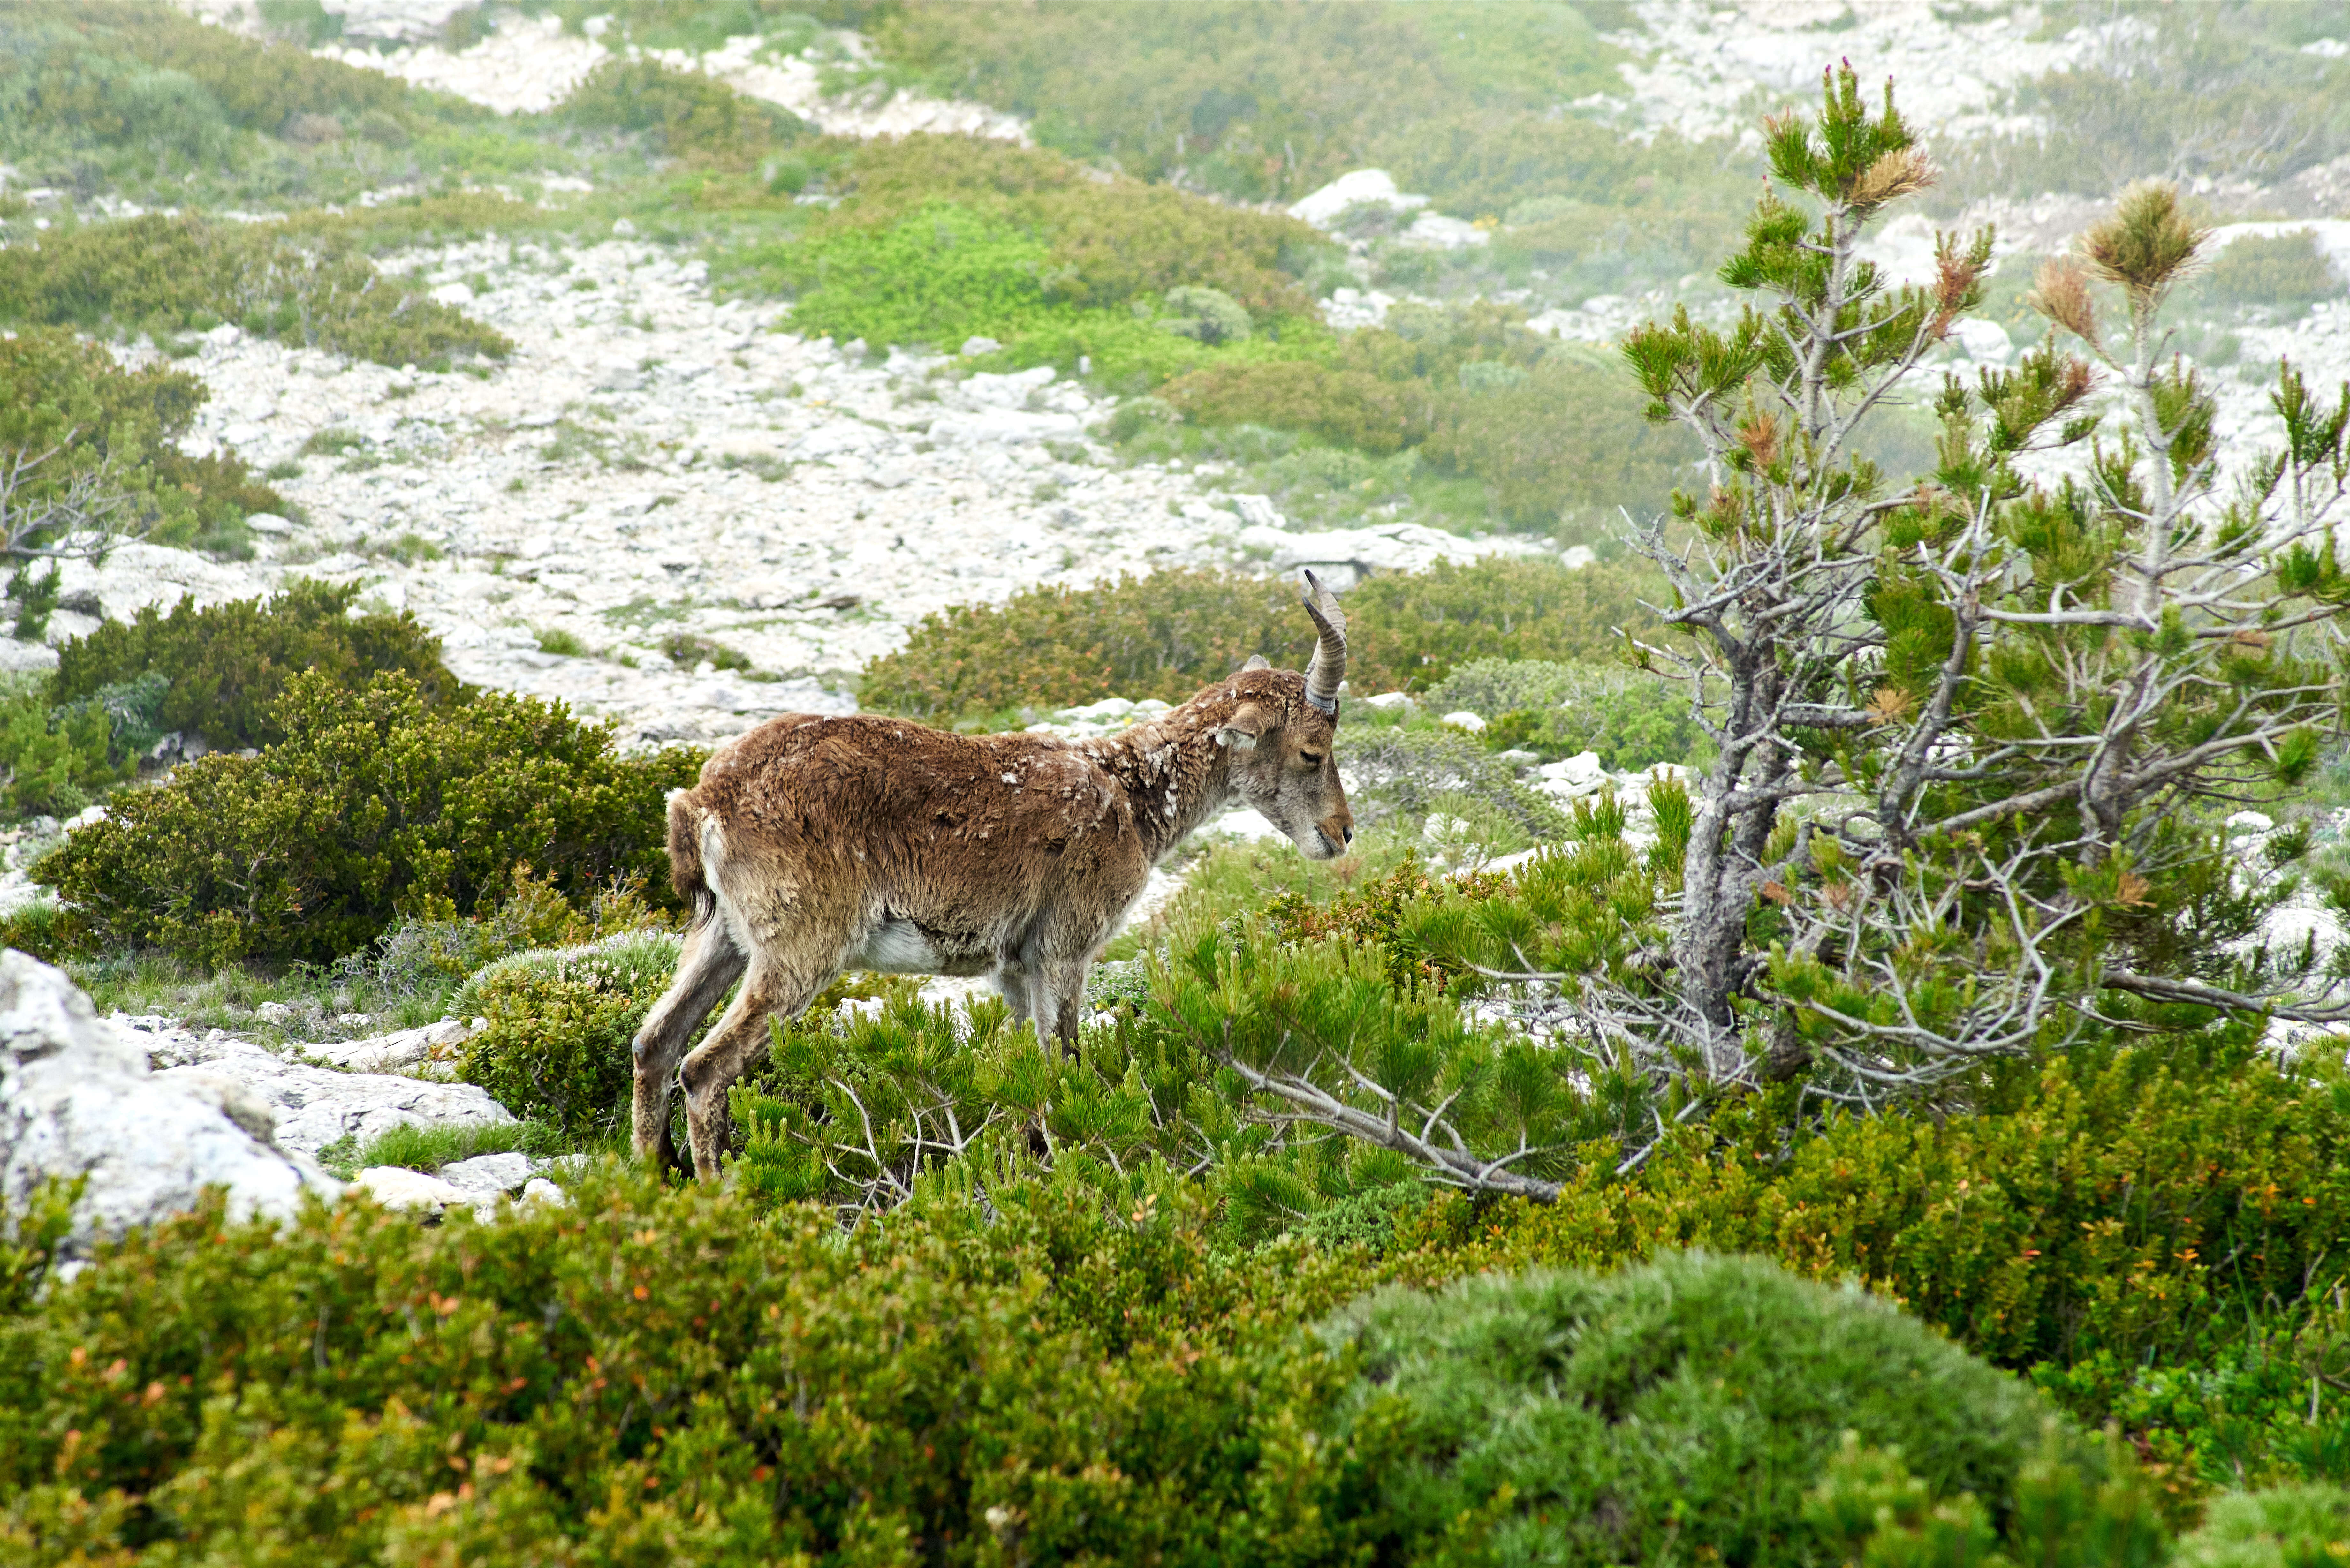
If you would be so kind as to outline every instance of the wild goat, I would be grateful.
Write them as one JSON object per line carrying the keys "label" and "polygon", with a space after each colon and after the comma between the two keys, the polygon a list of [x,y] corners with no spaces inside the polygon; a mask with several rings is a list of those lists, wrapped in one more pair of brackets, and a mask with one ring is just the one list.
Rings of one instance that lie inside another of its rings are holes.
{"label": "wild goat", "polygon": [[[714,1179],[729,1133],[727,1091],[766,1047],[769,1017],[795,1017],[844,969],[992,977],[1017,1018],[1073,1045],[1088,969],[1146,885],[1150,868],[1189,833],[1236,799],[1257,809],[1313,859],[1341,856],[1354,831],[1332,750],[1347,655],[1344,617],[1335,597],[1307,571],[1303,601],[1319,638],[1305,674],[1274,670],[1262,655],[1180,706],[1114,736],[1076,742],[1028,732],[965,737],[882,716],[781,715],[712,755],[696,786],[671,797],[667,835],[674,885],[694,911],[675,978],[634,1038],[633,1137],[641,1156],[677,1164],[669,1117],[671,1082],[682,1084],[695,1171]],[[743,988],[702,1044],[684,1055],[691,1032],[741,976]]]}

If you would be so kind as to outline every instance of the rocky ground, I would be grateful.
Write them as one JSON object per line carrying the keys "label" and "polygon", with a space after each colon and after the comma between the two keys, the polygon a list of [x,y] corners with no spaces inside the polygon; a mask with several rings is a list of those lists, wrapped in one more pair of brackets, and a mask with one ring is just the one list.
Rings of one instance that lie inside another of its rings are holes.
{"label": "rocky ground", "polygon": [[[1090,434],[1107,407],[1046,368],[1013,375],[963,374],[951,358],[866,354],[777,330],[778,309],[717,299],[702,265],[626,237],[571,249],[484,239],[389,262],[421,268],[442,295],[515,338],[512,360],[484,374],[394,369],[216,329],[181,364],[211,389],[192,444],[236,451],[257,469],[296,462],[300,476],[276,481],[302,520],[262,519],[257,557],[235,564],[150,545],[122,549],[102,568],[68,565],[52,642],[183,593],[203,602],[267,591],[292,574],[365,583],[369,602],[411,610],[444,639],[452,669],[469,681],[567,701],[643,742],[722,739],[776,711],[851,710],[848,677],[930,611],[1046,583],[1079,584],[1166,566],[1239,563],[1391,570],[1532,542],[1467,539],[1407,524],[1323,535],[1293,535],[1265,498],[1221,491],[1216,472],[1118,464]],[[748,672],[674,660],[659,647],[682,631],[742,656]],[[20,667],[42,660],[36,650],[0,649],[0,659]]]}

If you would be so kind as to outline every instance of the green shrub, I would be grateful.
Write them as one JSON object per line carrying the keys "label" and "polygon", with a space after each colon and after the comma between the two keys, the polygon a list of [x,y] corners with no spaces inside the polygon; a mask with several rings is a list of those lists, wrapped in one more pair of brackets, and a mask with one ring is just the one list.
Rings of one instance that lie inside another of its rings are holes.
{"label": "green shrub", "polygon": [[451,919],[506,889],[519,863],[541,867],[567,897],[578,898],[618,875],[650,878],[665,870],[663,800],[667,790],[691,783],[701,757],[677,748],[634,759],[617,756],[608,730],[579,723],[563,707],[494,693],[436,709],[405,673],[383,672],[356,693],[321,672],[292,676],[271,717],[286,737],[253,758],[216,753],[179,769],[168,784],[119,797],[109,820],[77,833],[43,869],[99,942],[152,946],[206,965],[241,959],[330,961],[368,945],[402,915]]}
{"label": "green shrub", "polygon": [[[1297,608],[1292,582],[1183,568],[1086,588],[1042,587],[1017,594],[1002,604],[953,607],[920,622],[902,649],[868,664],[859,695],[869,708],[941,721],[1029,706],[1052,710],[1115,695],[1180,702],[1260,651],[1281,668],[1301,668],[1311,649],[1311,629]],[[1602,565],[1574,571],[1546,560],[1495,556],[1464,567],[1440,563],[1426,573],[1375,576],[1348,593],[1349,686],[1359,694],[1424,686],[1445,679],[1456,662],[1477,659],[1593,659],[1621,650],[1610,627],[1629,625],[1654,638],[1639,598],[1663,599],[1662,584],[1634,566]]]}
{"label": "green shrub", "polygon": [[925,343],[953,348],[971,334],[1016,336],[1051,315],[1072,315],[1076,307],[1046,299],[1043,276],[1049,247],[1008,222],[941,202],[915,211],[886,231],[852,229],[809,243],[795,258],[799,292],[792,320],[799,330],[875,344]]}
{"label": "green shrub", "polygon": [[902,649],[868,665],[858,692],[868,708],[939,720],[1033,705],[1058,708],[1119,695],[1180,702],[1260,652],[1285,669],[1310,654],[1313,634],[1290,584],[1203,569],[1180,569],[1083,588],[1041,587],[1014,596],[1002,606],[958,606],[925,618]]}
{"label": "green shrub", "polygon": [[[35,82],[30,109],[49,125],[87,126],[101,138],[121,135],[108,116],[129,121],[167,111],[151,98],[172,99],[194,88],[203,100],[195,114],[214,113],[241,129],[276,135],[294,116],[376,113],[405,122],[424,99],[395,78],[317,57],[298,46],[257,40],[224,27],[208,26],[153,0],[97,0],[86,5],[59,0],[23,0],[12,7],[12,21],[86,41],[90,52],[53,60]],[[151,67],[143,90],[151,101],[134,105],[104,89],[105,78],[88,70],[92,53],[133,60]],[[463,113],[467,107],[444,100],[432,105],[438,114]]]}
{"label": "green shrub", "polygon": [[1173,1186],[1163,1201],[1112,1214],[1084,1189],[992,1180],[985,1211],[974,1201],[847,1238],[815,1209],[765,1210],[739,1194],[605,1169],[574,1183],[569,1205],[536,1207],[488,1223],[456,1214],[433,1229],[363,1202],[313,1209],[283,1228],[229,1220],[218,1201],[135,1236],[68,1281],[19,1269],[0,1317],[0,1544],[24,1561],[125,1561],[139,1548],[223,1561],[463,1562],[485,1567],[599,1560],[740,1564],[1028,1561],[1297,1563],[1346,1555],[1346,1523],[1331,1514],[1343,1459],[1315,1437],[1344,1368],[1270,1309],[1284,1296],[1321,1312],[1364,1278],[1296,1252],[1237,1269],[1211,1254],[1201,1217]]}
{"label": "green shrub", "polygon": [[1496,556],[1464,566],[1440,561],[1425,572],[1373,576],[1347,597],[1350,634],[1348,684],[1357,692],[1425,689],[1443,680],[1456,665],[1474,659],[1603,660],[1621,656],[1620,627],[1654,642],[1664,628],[1641,603],[1669,603],[1669,593],[1653,570],[1633,563],[1604,563],[1572,571],[1552,560]]}
{"label": "green shrub", "polygon": [[2350,1194],[2350,1086],[2307,1057],[2290,1077],[2251,1053],[2255,1043],[2194,1035],[2187,1047],[2106,1053],[2077,1045],[2074,1057],[1986,1085],[1972,1114],[1834,1117],[1796,1131],[1761,1106],[1717,1110],[1704,1132],[1674,1133],[1627,1183],[1604,1160],[1588,1167],[1553,1207],[1516,1209],[1463,1266],[1516,1269],[1534,1264],[1606,1267],[1679,1246],[1759,1252],[1814,1278],[1859,1277],[1972,1351],[2032,1378],[2085,1423],[2119,1418],[2184,1489],[2309,1474],[2345,1479],[2341,1433],[2350,1417],[2328,1385],[2314,1407],[2311,1367],[2336,1365],[2346,1339],[2328,1263]]}
{"label": "green shrub", "polygon": [[630,1038],[673,975],[681,942],[674,933],[652,930],[622,933],[588,945],[526,951],[495,961],[468,981],[452,1005],[460,1017],[486,1017],[489,1027],[467,1040],[457,1068],[463,1080],[480,1085],[518,1116],[547,1121],[570,1137],[593,1137],[625,1127],[633,1077]]}
{"label": "green shrub", "polygon": [[[1003,342],[1013,363],[1075,365],[1084,356],[1110,381],[1144,389],[1170,374],[1226,355],[1278,356],[1280,337],[1327,339],[1289,270],[1322,244],[1315,231],[1284,217],[1235,210],[1125,178],[1103,182],[1059,155],[981,139],[925,134],[875,140],[823,154],[842,204],[821,215],[799,239],[741,250],[721,266],[745,284],[795,294],[795,320],[808,329],[873,343],[925,342],[952,348],[974,334]],[[1185,286],[1212,289],[1256,323],[1245,337],[1225,331],[1186,337],[1159,324],[1162,298]]]}
{"label": "green shrub", "polygon": [[176,330],[229,320],[258,334],[392,365],[445,362],[453,354],[504,358],[513,347],[502,334],[425,296],[422,289],[381,276],[345,234],[221,222],[192,214],[172,217],[155,215],[57,229],[0,250],[0,320],[28,325],[67,325],[126,333]]}
{"label": "green shrub", "polygon": [[1607,1275],[1570,1272],[1466,1280],[1433,1295],[1400,1292],[1374,1296],[1336,1317],[1326,1333],[1358,1356],[1362,1375],[1345,1404],[1340,1430],[1375,1432],[1398,1456],[1388,1469],[1365,1477],[1364,1505],[1383,1560],[1431,1560],[1444,1552],[1492,1561],[1605,1563],[1657,1561],[1670,1550],[1707,1562],[1803,1561],[1810,1555],[1804,1501],[1847,1429],[1870,1445],[1895,1445],[1933,1493],[2006,1495],[2037,1447],[2047,1409],[2033,1393],[1864,1291],[1812,1285],[1759,1260],[1678,1257]]}
{"label": "green shrub", "polygon": [[2176,1568],[2316,1568],[2350,1555],[2350,1491],[2340,1486],[2307,1485],[2219,1497],[2211,1502],[2201,1529],[2179,1541]]}
{"label": "green shrub", "polygon": [[148,715],[151,729],[202,733],[213,748],[233,750],[273,744],[286,738],[273,712],[290,678],[308,670],[356,692],[380,672],[399,671],[411,679],[426,702],[445,705],[461,696],[459,684],[441,662],[439,639],[407,612],[351,614],[360,588],[296,578],[272,598],[233,601],[199,608],[183,597],[166,613],[146,606],[130,622],[109,621],[60,648],[54,700],[68,705],[136,680],[169,675],[168,688]]}
{"label": "green shrub", "polygon": [[1360,827],[1399,826],[1404,832],[1418,832],[1430,813],[1439,811],[1465,820],[1486,848],[1503,853],[1564,835],[1568,820],[1551,798],[1518,782],[1512,767],[1497,760],[1480,742],[1457,730],[1341,725],[1338,753],[1351,780],[1348,801]]}
{"label": "green shrub", "polygon": [[1388,454],[1416,442],[1427,433],[1430,410],[1425,390],[1410,384],[1384,380],[1360,369],[1336,369],[1305,359],[1269,363],[1221,366],[1193,371],[1169,383],[1159,395],[1193,421],[1208,425],[1254,424],[1303,431],[1373,454]]}
{"label": "green shrub", "polygon": [[891,228],[925,206],[942,202],[1007,223],[1049,244],[1055,296],[1081,306],[1109,309],[1190,285],[1214,287],[1259,319],[1307,314],[1310,306],[1295,283],[1295,270],[1326,243],[1315,230],[1286,216],[1237,209],[1136,179],[1101,180],[1098,171],[1054,153],[986,139],[920,134],[863,142],[844,161],[835,182],[847,199],[809,238],[817,243],[827,234]]}
{"label": "green shrub", "polygon": [[1438,879],[1411,854],[1384,876],[1364,881],[1319,904],[1295,892],[1279,896],[1266,904],[1262,912],[1274,937],[1285,943],[1303,944],[1336,939],[1357,945],[1378,947],[1391,981],[1399,989],[1423,988],[1440,993],[1463,978],[1464,971],[1426,951],[1415,941],[1404,915],[1409,907],[1421,900],[1450,896],[1474,899],[1497,891],[1502,878],[1491,873],[1472,872],[1460,877]]}
{"label": "green shrub", "polygon": [[1618,506],[1643,517],[1663,513],[1676,483],[1686,484],[1700,452],[1687,433],[1643,421],[1621,369],[1561,352],[1544,358],[1523,379],[1482,390],[1455,389],[1421,449],[1422,458],[1440,470],[1474,476],[1485,484],[1500,514],[1513,524],[1550,530],[1565,524],[1577,535],[1619,530]]}
{"label": "green shrub", "polygon": [[1248,202],[1291,201],[1351,168],[1381,162],[1397,127],[1432,116],[1470,115],[1488,106],[1542,111],[1567,98],[1615,90],[1607,50],[1570,10],[1539,5],[1386,5],[1368,0],[1321,0],[1305,7],[1253,0],[1215,0],[1173,11],[1124,0],[1061,0],[1032,9],[963,6],[935,0],[913,0],[884,24],[879,37],[889,57],[925,74],[940,90],[981,99],[1031,117],[1040,142],[1157,181],[1176,181]]}
{"label": "green shrub", "polygon": [[1827,1561],[1856,1564],[2008,1563],[2132,1568],[2157,1568],[2174,1561],[2157,1498],[2126,1443],[2110,1434],[2101,1452],[2078,1454],[2053,1429],[2039,1453],[2019,1469],[2012,1494],[1984,1500],[1973,1491],[1948,1493],[1912,1473],[1899,1450],[1864,1447],[1856,1432],[1846,1429],[1820,1484],[1804,1499],[1803,1513]]}
{"label": "green shrub", "polygon": [[1465,708],[1489,720],[1481,740],[1491,749],[1530,749],[1547,762],[1591,750],[1610,772],[1633,771],[1659,763],[1690,764],[1707,755],[1711,742],[1690,712],[1686,687],[1648,673],[1618,666],[1482,659],[1461,664],[1421,700],[1428,711],[1440,714]]}
{"label": "green shrub", "polygon": [[2314,302],[2344,293],[2345,283],[2334,270],[2313,234],[2306,230],[2271,236],[2249,236],[2235,240],[2220,251],[2203,282],[2212,297],[2227,304],[2261,306],[2278,310],[2288,318],[2299,318]]}
{"label": "green shrub", "polygon": [[23,692],[0,704],[0,768],[5,768],[5,801],[10,815],[43,814],[59,817],[73,815],[89,804],[94,792],[128,776],[130,770],[109,757],[109,727],[103,709],[88,709],[61,716],[55,714],[37,691]]}
{"label": "green shrub", "polygon": [[[278,494],[254,481],[242,461],[231,454],[189,459],[177,445],[209,391],[197,377],[159,366],[127,372],[104,348],[58,328],[30,328],[0,339],[0,460],[23,464],[15,505],[60,499],[92,475],[126,509],[114,526],[169,545],[217,543],[222,531],[251,512],[286,508]],[[29,530],[21,541],[28,549],[55,545],[68,524]],[[18,252],[0,251],[0,265]]]}
{"label": "green shrub", "polygon": [[643,133],[649,149],[660,155],[718,167],[745,168],[811,135],[808,124],[785,109],[739,94],[702,72],[673,69],[650,59],[609,59],[586,77],[557,111],[564,120],[577,126]]}
{"label": "green shrub", "polygon": [[1253,325],[1244,306],[1220,289],[1201,286],[1181,285],[1168,291],[1163,304],[1170,314],[1159,323],[1169,330],[1211,345],[1239,341],[1250,336]]}

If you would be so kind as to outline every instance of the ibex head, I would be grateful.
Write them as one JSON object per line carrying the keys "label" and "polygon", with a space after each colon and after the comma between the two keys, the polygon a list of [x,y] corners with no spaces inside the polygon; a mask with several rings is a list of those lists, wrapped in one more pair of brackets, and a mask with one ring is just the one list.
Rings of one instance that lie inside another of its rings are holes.
{"label": "ibex head", "polygon": [[1304,574],[1304,608],[1317,628],[1318,645],[1305,675],[1275,671],[1263,656],[1254,656],[1228,684],[1239,702],[1215,733],[1216,742],[1231,752],[1230,780],[1241,797],[1289,837],[1308,858],[1331,859],[1343,854],[1353,836],[1352,820],[1337,770],[1333,748],[1347,659],[1345,617],[1335,597],[1307,570]]}

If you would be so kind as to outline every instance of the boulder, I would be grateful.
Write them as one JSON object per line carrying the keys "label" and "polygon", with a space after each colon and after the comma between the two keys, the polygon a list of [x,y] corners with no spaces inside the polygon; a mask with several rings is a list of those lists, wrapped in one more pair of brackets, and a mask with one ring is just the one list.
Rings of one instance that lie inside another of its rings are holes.
{"label": "boulder", "polygon": [[475,1201],[474,1196],[441,1179],[402,1167],[372,1167],[359,1172],[352,1184],[352,1190],[370,1196],[387,1208],[414,1211],[428,1210],[436,1213],[450,1206],[469,1207]]}
{"label": "boulder", "polygon": [[128,1032],[97,1016],[88,999],[58,971],[12,949],[0,953],[0,1204],[16,1207],[47,1179],[88,1179],[66,1251],[83,1253],[91,1241],[189,1210],[208,1186],[226,1189],[232,1214],[290,1218],[307,1191],[332,1200],[341,1186],[304,1156],[277,1147],[269,1133],[269,1107],[227,1075],[192,1074],[177,1078],[151,1072],[143,1048]]}
{"label": "boulder", "polygon": [[532,1159],[521,1152],[504,1152],[478,1156],[444,1166],[438,1173],[440,1179],[464,1193],[483,1206],[494,1205],[498,1198],[525,1187],[534,1175]]}

